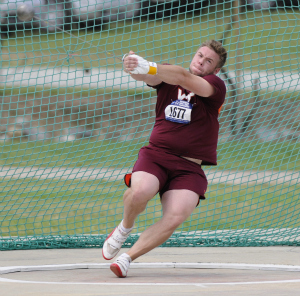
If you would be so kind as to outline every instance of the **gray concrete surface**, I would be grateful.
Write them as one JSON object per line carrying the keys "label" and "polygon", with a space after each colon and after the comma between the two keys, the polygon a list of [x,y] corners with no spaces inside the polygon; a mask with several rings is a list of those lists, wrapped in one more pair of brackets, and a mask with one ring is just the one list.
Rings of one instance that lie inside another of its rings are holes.
{"label": "gray concrete surface", "polygon": [[[130,269],[126,279],[118,279],[109,269],[110,262],[103,259],[100,249],[68,249],[48,250],[0,251],[0,295],[26,296],[47,295],[168,295],[272,295],[299,295],[300,287],[300,247],[290,247],[286,247],[204,248],[158,248],[136,260]],[[7,271],[13,266],[17,267],[14,272]],[[127,250],[122,248],[122,252]]]}

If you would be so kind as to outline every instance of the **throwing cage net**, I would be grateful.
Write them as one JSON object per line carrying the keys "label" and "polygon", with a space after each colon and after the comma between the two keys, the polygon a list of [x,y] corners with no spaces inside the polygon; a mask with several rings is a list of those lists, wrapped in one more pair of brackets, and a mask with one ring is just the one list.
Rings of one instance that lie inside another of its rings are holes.
{"label": "throwing cage net", "polygon": [[[192,58],[201,43],[209,39],[221,40],[230,55],[220,74],[228,88],[226,100],[220,115],[220,132],[218,150],[218,167],[203,166],[209,181],[207,197],[195,210],[190,219],[183,223],[163,246],[260,246],[300,244],[300,184],[300,164],[299,43],[300,13],[298,1],[247,0],[243,1],[173,1],[47,0],[2,0],[0,4],[1,18],[0,105],[0,250],[20,249],[101,247],[106,237],[122,218],[122,197],[125,187],[123,180],[124,174],[130,172],[140,148],[147,144],[154,121],[156,92],[143,83],[135,81],[123,72],[121,59],[130,49],[150,61],[174,64],[188,68]],[[137,220],[135,229],[124,245],[131,246],[142,231],[161,217],[160,199],[156,196]]]}

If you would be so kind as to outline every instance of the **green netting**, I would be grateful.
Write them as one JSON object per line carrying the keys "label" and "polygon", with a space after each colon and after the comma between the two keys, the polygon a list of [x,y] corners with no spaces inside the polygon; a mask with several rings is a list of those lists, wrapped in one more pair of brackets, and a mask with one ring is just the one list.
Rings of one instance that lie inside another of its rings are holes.
{"label": "green netting", "polygon": [[[131,170],[140,147],[147,144],[154,120],[156,92],[145,85],[130,78],[123,72],[120,58],[131,49],[147,59],[159,63],[167,62],[188,68],[192,56],[201,43],[209,39],[221,40],[229,53],[229,60],[220,75],[226,82],[228,90],[225,106],[221,112],[217,167],[203,167],[209,179],[207,198],[163,246],[245,246],[300,245],[299,197],[300,160],[299,49],[300,13],[298,2],[270,1],[261,0],[244,2],[234,1],[96,1],[25,1],[25,5],[34,5],[35,18],[24,22],[16,17],[16,10],[23,1],[1,0],[1,17],[0,109],[1,115],[0,138],[0,250],[46,248],[101,247],[106,236],[122,218],[123,175]],[[139,216],[134,233],[126,242],[127,247],[136,241],[138,234],[161,217],[161,207],[158,195],[149,204],[145,212]]]}

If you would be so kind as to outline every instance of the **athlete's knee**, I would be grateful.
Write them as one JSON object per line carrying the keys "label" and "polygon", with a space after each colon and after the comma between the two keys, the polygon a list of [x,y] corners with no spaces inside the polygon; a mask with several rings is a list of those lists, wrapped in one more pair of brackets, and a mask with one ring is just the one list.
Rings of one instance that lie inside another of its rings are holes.
{"label": "athlete's knee", "polygon": [[159,184],[157,178],[147,173],[143,172],[136,172],[138,173],[133,173],[130,188],[125,191],[124,197],[124,201],[126,201],[127,205],[130,205],[135,208],[139,208],[142,210],[145,208],[149,200],[151,200],[156,194],[158,190]]}
{"label": "athlete's knee", "polygon": [[187,218],[183,215],[177,215],[171,216],[173,215],[169,215],[167,216],[163,216],[164,222],[171,231],[175,231],[186,219]]}
{"label": "athlete's knee", "polygon": [[132,186],[132,187],[126,190],[123,196],[123,201],[128,205],[129,205],[134,208],[140,208],[142,212],[146,206],[148,202],[148,201],[153,197],[149,196],[149,193],[140,187]]}
{"label": "athlete's knee", "polygon": [[131,188],[130,198],[132,203],[135,204],[144,204],[148,202],[153,196],[144,188],[140,186],[135,186]]}

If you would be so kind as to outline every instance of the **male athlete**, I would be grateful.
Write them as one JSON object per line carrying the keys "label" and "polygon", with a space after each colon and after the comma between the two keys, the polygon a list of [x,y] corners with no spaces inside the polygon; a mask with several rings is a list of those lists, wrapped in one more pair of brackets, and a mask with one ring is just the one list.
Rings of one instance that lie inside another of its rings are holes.
{"label": "male athlete", "polygon": [[143,232],[137,241],[128,251],[117,258],[110,268],[118,277],[126,277],[131,262],[137,258],[165,242],[173,233],[191,214],[201,199],[205,199],[204,195],[207,188],[207,179],[200,165],[217,165],[217,144],[219,127],[218,118],[219,111],[225,100],[226,88],[224,82],[216,75],[226,62],[227,53],[220,42],[211,40],[202,44],[191,61],[189,71],[179,66],[151,63],[130,51],[123,59],[124,70],[131,75],[133,79],[144,82],[157,90],[156,118],[154,127],[150,137],[149,145],[141,148],[138,157],[131,174],[126,176],[125,180],[128,187],[123,197],[124,205],[123,220],[108,237],[104,243],[102,253],[104,258],[109,260],[115,257],[132,230],[137,216],[145,210],[148,202],[158,193],[160,194],[163,214],[161,219]]}

